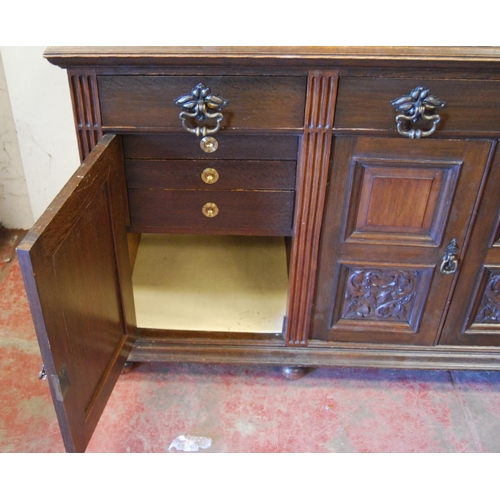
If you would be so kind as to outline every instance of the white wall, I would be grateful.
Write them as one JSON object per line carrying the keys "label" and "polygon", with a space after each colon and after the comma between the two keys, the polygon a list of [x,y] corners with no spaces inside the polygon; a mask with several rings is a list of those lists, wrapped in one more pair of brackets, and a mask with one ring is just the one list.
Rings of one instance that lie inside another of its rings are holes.
{"label": "white wall", "polygon": [[[33,220],[23,218],[21,227],[29,228],[32,221],[38,218],[70,177],[80,163],[72,113],[71,101],[66,71],[52,65],[42,57],[45,47],[22,47],[0,46],[0,54],[2,59],[14,123],[17,136],[29,201],[19,198],[16,204],[23,213],[29,204]],[[14,227],[10,223],[2,222],[7,226]]]}
{"label": "white wall", "polygon": [[30,205],[15,126],[11,108],[8,90],[0,53],[0,223],[9,228],[27,228],[34,222]]}

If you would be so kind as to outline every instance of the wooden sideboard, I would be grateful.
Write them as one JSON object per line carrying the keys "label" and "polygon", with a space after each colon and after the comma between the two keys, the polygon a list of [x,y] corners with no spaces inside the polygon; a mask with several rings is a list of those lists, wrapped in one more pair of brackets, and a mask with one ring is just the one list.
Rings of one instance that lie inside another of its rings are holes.
{"label": "wooden sideboard", "polygon": [[500,370],[500,156],[497,145],[500,134],[500,48],[197,47],[99,48],[48,48],[44,57],[68,72],[82,165],[19,246],[18,252],[43,360],[67,451],[84,451],[125,362],[144,361],[269,364],[280,366],[288,377],[299,376],[305,368],[320,366]]}

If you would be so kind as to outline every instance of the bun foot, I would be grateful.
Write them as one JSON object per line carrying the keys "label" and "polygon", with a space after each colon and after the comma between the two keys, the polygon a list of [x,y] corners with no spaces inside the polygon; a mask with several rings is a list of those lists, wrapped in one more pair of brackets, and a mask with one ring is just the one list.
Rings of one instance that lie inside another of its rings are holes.
{"label": "bun foot", "polygon": [[283,366],[285,367],[281,367],[281,372],[284,378],[288,380],[296,380],[306,375],[308,371],[308,368],[304,367],[297,367]]}
{"label": "bun foot", "polygon": [[135,362],[127,361],[124,366],[122,370],[122,374],[125,374],[130,372],[136,368],[138,364],[139,363]]}

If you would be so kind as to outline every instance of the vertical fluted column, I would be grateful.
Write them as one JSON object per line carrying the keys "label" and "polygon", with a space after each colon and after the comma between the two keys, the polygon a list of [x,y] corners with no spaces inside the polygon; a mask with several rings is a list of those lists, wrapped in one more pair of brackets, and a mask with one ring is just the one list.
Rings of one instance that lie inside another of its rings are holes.
{"label": "vertical fluted column", "polygon": [[82,69],[70,70],[68,72],[75,123],[81,160],[83,161],[93,149],[102,136],[101,117],[98,94],[97,80],[96,75],[94,70]]}
{"label": "vertical fluted column", "polygon": [[308,341],[317,265],[318,252],[329,165],[338,76],[337,72],[315,71],[309,73],[305,114],[304,132],[298,164],[298,178],[296,198],[295,228],[290,267],[290,290],[287,316],[286,335],[286,345],[305,346]]}

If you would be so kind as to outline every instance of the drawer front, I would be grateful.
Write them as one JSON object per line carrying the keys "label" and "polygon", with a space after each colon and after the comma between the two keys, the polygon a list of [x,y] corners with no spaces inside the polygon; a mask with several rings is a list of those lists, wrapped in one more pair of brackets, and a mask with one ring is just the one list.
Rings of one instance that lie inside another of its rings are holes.
{"label": "drawer front", "polygon": [[489,132],[494,133],[500,131],[500,107],[499,103],[500,89],[500,81],[436,80],[393,78],[362,78],[346,77],[340,79],[334,126],[338,129],[370,129],[396,132],[395,118],[397,114],[390,104],[391,101],[409,93],[418,86],[423,86],[429,89],[431,94],[446,102],[446,106],[438,112],[441,120],[437,127],[436,136],[440,133],[472,132],[483,133]]}
{"label": "drawer front", "polygon": [[200,139],[191,134],[185,132],[181,134],[163,134],[123,135],[124,157],[129,159],[142,158],[175,159],[196,159],[211,160],[218,159],[241,160],[296,160],[299,143],[299,135],[233,135],[218,133],[217,138],[219,145],[218,149],[212,153],[206,153],[200,149]]}
{"label": "drawer front", "polygon": [[295,186],[295,177],[296,161],[280,161],[204,160],[125,160],[125,167],[128,188],[203,189],[220,190],[224,189],[269,190],[293,190]]}
{"label": "drawer front", "polygon": [[[131,218],[131,230],[141,232],[193,232],[219,234],[285,235],[291,235],[292,229],[294,195],[293,191],[202,191],[147,189],[128,189]],[[201,211],[208,202],[217,205],[218,214],[213,217],[208,217]]]}
{"label": "drawer front", "polygon": [[306,77],[256,76],[99,76],[98,87],[101,105],[102,124],[104,128],[119,128],[123,127],[148,128],[183,129],[179,118],[180,108],[173,103],[177,98],[190,93],[199,82],[210,88],[211,92],[228,100],[228,104],[223,110],[224,117],[221,123],[222,129],[239,129],[243,130],[262,129],[299,129],[303,128],[306,85]]}

